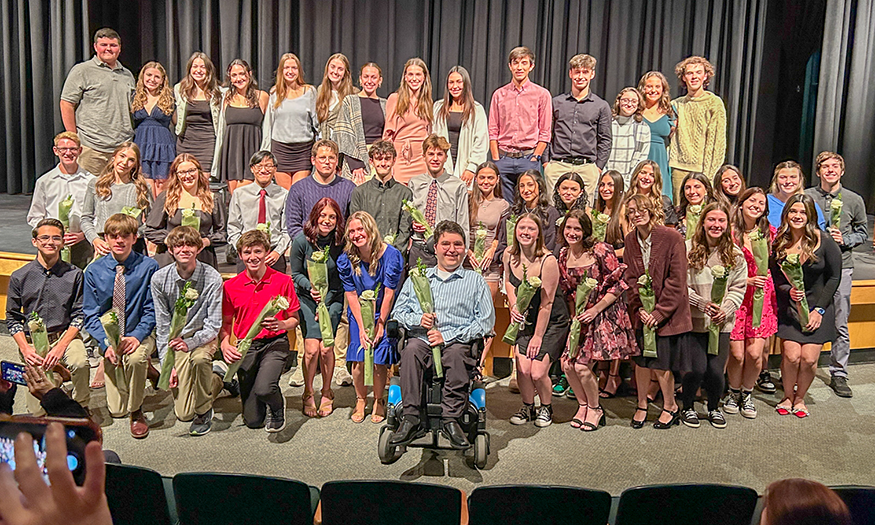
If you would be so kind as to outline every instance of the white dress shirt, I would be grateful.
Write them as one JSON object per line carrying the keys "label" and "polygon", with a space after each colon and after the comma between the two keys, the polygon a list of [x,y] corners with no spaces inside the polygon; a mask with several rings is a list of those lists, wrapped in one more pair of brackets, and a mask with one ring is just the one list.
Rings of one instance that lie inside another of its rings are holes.
{"label": "white dress shirt", "polygon": [[59,203],[65,199],[68,195],[72,195],[74,200],[71,212],[69,230],[73,232],[81,231],[80,220],[88,183],[96,177],[80,166],[75,173],[69,174],[61,173],[60,164],[37,179],[33,193],[31,205],[27,215],[27,223],[33,228],[44,218],[58,218]]}

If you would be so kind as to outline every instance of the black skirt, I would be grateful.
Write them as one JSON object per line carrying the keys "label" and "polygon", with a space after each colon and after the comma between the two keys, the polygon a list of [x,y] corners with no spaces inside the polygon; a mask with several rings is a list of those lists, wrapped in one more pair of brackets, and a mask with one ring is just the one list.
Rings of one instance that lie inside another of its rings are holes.
{"label": "black skirt", "polygon": [[[656,336],[657,357],[634,356],[633,359],[637,366],[657,370],[672,370],[674,363],[678,362],[680,349],[688,335],[686,332],[682,334],[667,336]],[[636,340],[643,355],[644,350],[643,331],[640,329],[636,331]]]}
{"label": "black skirt", "polygon": [[303,143],[285,143],[271,140],[271,151],[277,160],[277,171],[285,173],[294,173],[300,171],[310,171],[312,168],[311,159],[312,141]]}

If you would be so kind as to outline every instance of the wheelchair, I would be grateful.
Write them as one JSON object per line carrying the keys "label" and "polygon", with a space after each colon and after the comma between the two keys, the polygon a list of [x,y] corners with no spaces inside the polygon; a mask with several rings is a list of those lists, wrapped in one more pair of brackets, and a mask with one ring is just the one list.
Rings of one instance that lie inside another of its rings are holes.
{"label": "wheelchair", "polygon": [[[407,447],[415,447],[438,450],[456,450],[451,447],[440,445],[442,410],[441,406],[444,378],[435,377],[433,367],[424,371],[425,386],[421,436],[408,445],[394,446],[389,444],[390,435],[400,426],[402,411],[402,395],[400,381],[397,376],[391,379],[389,386],[386,423],[380,430],[378,442],[378,456],[383,464],[390,464],[398,460],[406,451]],[[473,450],[473,465],[479,469],[484,468],[487,462],[490,446],[490,436],[486,429],[486,397],[483,383],[476,379],[470,383],[467,407],[459,421],[471,446],[468,450]],[[399,326],[396,321],[390,320],[387,324],[387,334],[397,340],[399,349],[403,349],[407,340],[406,330]],[[478,362],[484,347],[483,339],[477,339],[472,346],[472,355]]]}

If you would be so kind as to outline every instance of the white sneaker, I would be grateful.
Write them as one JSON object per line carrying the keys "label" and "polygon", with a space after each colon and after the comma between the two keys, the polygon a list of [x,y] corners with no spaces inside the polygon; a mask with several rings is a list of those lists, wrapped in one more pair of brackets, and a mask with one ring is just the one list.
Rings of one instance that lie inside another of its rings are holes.
{"label": "white sneaker", "polygon": [[334,382],[339,386],[349,386],[353,384],[353,379],[348,371],[345,366],[336,366],[333,376]]}
{"label": "white sneaker", "polygon": [[303,373],[303,366],[299,366],[294,369],[289,381],[289,386],[295,387],[299,387],[304,386],[305,383]]}

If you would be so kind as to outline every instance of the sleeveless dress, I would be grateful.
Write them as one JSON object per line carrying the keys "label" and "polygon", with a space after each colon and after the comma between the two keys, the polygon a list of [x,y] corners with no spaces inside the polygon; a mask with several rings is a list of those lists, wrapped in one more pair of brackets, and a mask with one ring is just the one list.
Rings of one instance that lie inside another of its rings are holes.
{"label": "sleeveless dress", "polygon": [[[540,350],[535,359],[540,361],[548,354],[554,363],[562,354],[566,346],[570,322],[569,311],[562,292],[561,286],[557,286],[547,328],[544,334]],[[526,349],[534,333],[541,302],[541,291],[538,290],[524,314],[526,318],[525,326],[520,329],[516,343],[521,355],[525,357]],[[521,281],[511,271],[508,276],[510,283],[518,291]],[[553,256],[547,254],[544,259]]]}
{"label": "sleeveless dress", "polygon": [[[764,294],[763,307],[760,327],[754,328],[752,324],[752,316],[753,296],[756,288],[748,285],[742,305],[735,312],[735,323],[730,336],[730,341],[742,341],[748,338],[767,338],[775,334],[777,330],[777,309],[774,282],[769,271],[765,285],[763,288]],[[747,265],[748,277],[756,277],[758,268],[751,251],[745,247],[741,246]],[[770,226],[770,245],[776,234],[776,229]]]}
{"label": "sleeveless dress", "polygon": [[205,100],[193,100],[188,102],[186,111],[184,132],[178,136],[176,146],[177,154],[188,153],[194,156],[199,162],[203,171],[207,173],[211,172],[216,136],[215,129],[213,123],[210,103]]}
{"label": "sleeveless dress", "polygon": [[170,165],[176,156],[176,143],[173,133],[170,128],[172,116],[164,113],[156,104],[150,114],[143,107],[132,114],[136,128],[133,141],[139,147],[141,155],[141,169],[145,178],[163,180],[168,178]]}
{"label": "sleeveless dress", "polygon": [[667,143],[669,136],[671,132],[672,122],[668,115],[664,115],[655,122],[651,122],[646,118],[642,119],[650,126],[651,136],[651,142],[648,160],[654,160],[659,166],[662,179],[663,194],[671,198],[673,194],[672,188],[671,171],[668,160]]}
{"label": "sleeveless dress", "polygon": [[248,108],[240,108],[228,105],[225,110],[225,117],[226,125],[220,158],[220,172],[223,181],[234,180],[255,180],[249,168],[249,161],[252,155],[260,149],[262,138],[262,123],[264,115],[259,106]]}

